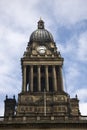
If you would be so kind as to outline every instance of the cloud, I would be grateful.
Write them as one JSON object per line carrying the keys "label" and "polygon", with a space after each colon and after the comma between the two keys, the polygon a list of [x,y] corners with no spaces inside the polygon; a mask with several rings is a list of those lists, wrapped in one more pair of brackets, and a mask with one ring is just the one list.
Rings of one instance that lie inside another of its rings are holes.
{"label": "cloud", "polygon": [[4,114],[4,105],[2,101],[0,101],[0,116],[3,116]]}
{"label": "cloud", "polygon": [[64,24],[66,23],[69,24],[74,24],[78,22],[79,21],[84,20],[82,19],[87,19],[87,12],[86,14],[87,10],[87,1],[84,2],[84,0],[74,0],[76,1],[70,0],[65,0],[67,1],[61,0],[63,1],[59,0],[57,1],[55,0],[54,1],[54,8],[55,16],[57,19],[57,21],[59,21]]}
{"label": "cloud", "polygon": [[20,1],[20,0],[19,1],[15,0],[16,1],[12,0],[14,1],[9,0],[7,1],[4,0],[0,2],[0,8],[1,20],[2,18],[1,22],[4,22],[6,24],[10,24],[14,26],[15,23],[16,26],[20,26],[19,25],[23,27],[23,26],[26,27],[27,27],[27,25],[31,26],[30,25],[32,22],[32,20],[35,20],[36,16],[37,16],[35,8],[38,2],[38,0],[30,1],[26,0],[26,2],[23,0]]}
{"label": "cloud", "polygon": [[83,88],[79,88],[76,92],[78,96],[79,97],[81,102],[87,102],[87,88],[85,87]]}
{"label": "cloud", "polygon": [[[71,38],[64,43],[58,43],[58,45],[57,45],[65,60],[64,59],[64,64],[63,68],[65,72],[63,73],[66,73],[62,75],[64,75],[65,87],[65,89],[72,97],[76,95],[78,92],[79,98],[82,102],[85,98],[86,101],[86,96],[84,95],[86,95],[85,91],[86,93],[85,87],[86,89],[87,82],[86,78],[87,72],[86,65],[87,67],[86,59],[87,61],[87,49],[86,45],[87,37],[86,39],[87,35],[87,33],[84,29],[84,31],[81,30],[80,32],[80,29],[78,34],[77,31],[74,32]],[[82,88],[84,88],[84,92],[83,90]],[[83,93],[83,95],[81,94]],[[82,90],[82,93],[81,92]]]}
{"label": "cloud", "polygon": [[78,42],[78,46],[79,44],[78,49],[77,52],[78,50],[78,55],[77,53],[78,57],[78,59],[85,62],[87,61],[87,31],[85,32],[83,32],[80,36]]}
{"label": "cloud", "polygon": [[87,103],[80,103],[79,107],[80,105],[80,111],[82,114],[83,115],[87,116],[87,108],[86,110],[87,106]]}
{"label": "cloud", "polygon": [[[73,62],[70,64],[69,65],[67,69],[67,65],[63,67],[63,75],[65,80],[65,84],[63,85],[65,85],[65,89],[66,89],[68,93],[70,93],[71,96],[75,96],[76,95],[75,91],[77,90],[79,86],[78,85],[78,81],[80,73],[79,69],[77,65],[78,64],[73,64]],[[71,66],[71,64],[72,64],[72,65]]]}

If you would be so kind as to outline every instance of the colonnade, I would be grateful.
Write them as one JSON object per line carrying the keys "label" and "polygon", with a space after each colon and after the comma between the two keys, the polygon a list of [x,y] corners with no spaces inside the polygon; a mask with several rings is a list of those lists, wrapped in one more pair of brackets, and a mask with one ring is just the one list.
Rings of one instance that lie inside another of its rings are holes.
{"label": "colonnade", "polygon": [[[37,92],[41,92],[42,90],[42,86],[44,86],[44,87],[43,91],[45,89],[47,92],[52,91],[59,91],[63,90],[63,80],[62,71],[62,67],[60,66],[50,65],[52,66],[46,65],[43,66],[44,68],[44,73],[41,71],[42,67],[41,65],[37,65],[36,67],[37,71],[38,72],[34,72],[34,68],[35,66],[33,65],[29,66],[23,66],[23,74],[22,81],[23,79],[22,86],[22,91],[24,92],[31,91],[29,92],[34,92],[34,83],[35,85],[34,80],[34,76],[36,73],[37,83],[35,86],[37,87],[36,91],[37,89]],[[44,76],[44,82],[41,81],[41,77]],[[27,83],[29,86],[29,90],[27,90]],[[49,71],[49,67],[51,68]],[[51,77],[51,81],[50,79],[49,77]],[[27,80],[28,78],[28,82]]]}

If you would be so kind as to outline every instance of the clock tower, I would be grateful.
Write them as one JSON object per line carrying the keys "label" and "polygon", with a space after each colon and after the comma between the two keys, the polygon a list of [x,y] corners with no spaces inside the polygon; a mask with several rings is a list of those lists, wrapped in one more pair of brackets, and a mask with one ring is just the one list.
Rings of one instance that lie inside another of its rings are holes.
{"label": "clock tower", "polygon": [[12,130],[37,130],[41,129],[52,130],[73,130],[71,129],[79,130],[83,130],[87,129],[87,116],[83,116],[80,114],[79,107],[79,101],[77,95],[73,98],[71,98],[69,94],[64,90],[63,78],[62,69],[64,60],[61,56],[59,52],[53,37],[51,33],[47,30],[45,28],[43,20],[39,19],[37,28],[30,36],[28,44],[23,56],[21,59],[22,77],[22,87],[21,91],[18,95],[18,99],[17,103],[14,95],[13,98],[8,98],[8,96],[6,96],[6,98],[4,102],[5,104],[5,108],[4,117],[0,117],[0,130],[3,129],[7,130],[11,129]]}
{"label": "clock tower", "polygon": [[38,23],[38,27],[31,35],[29,40],[28,45],[25,52],[24,53],[23,58],[21,58],[22,74],[22,90],[20,94],[19,92],[18,99],[18,103],[16,112],[17,116],[27,116],[31,119],[32,116],[34,119],[39,118],[46,118],[46,120],[49,120],[49,118],[55,119],[57,120],[61,118],[67,118],[71,116],[76,116],[77,118],[80,116],[79,107],[79,101],[76,97],[72,99],[70,99],[70,96],[64,90],[63,78],[62,73],[62,68],[64,59],[61,57],[60,53],[57,48],[52,35],[49,31],[45,29],[43,20],[40,19]]}

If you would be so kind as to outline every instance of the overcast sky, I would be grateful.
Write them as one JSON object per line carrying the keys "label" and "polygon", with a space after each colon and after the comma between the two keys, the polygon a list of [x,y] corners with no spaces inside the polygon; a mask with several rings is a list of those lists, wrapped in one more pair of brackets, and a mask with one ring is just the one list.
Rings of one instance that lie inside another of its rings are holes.
{"label": "overcast sky", "polygon": [[0,0],[0,115],[4,115],[4,102],[6,94],[7,94],[9,98],[13,97],[13,95],[17,96],[21,91],[22,86],[21,73],[21,68],[20,59],[23,55],[24,51],[26,50],[27,44],[27,43],[32,32],[37,29],[37,23],[41,16],[45,23],[45,28],[52,33],[53,36],[59,51],[64,59],[63,73],[65,81],[64,85],[65,89],[65,91],[69,93],[71,97],[75,97],[76,93],[77,94],[80,101],[80,110],[82,114],[83,115],[87,115],[87,0]]}

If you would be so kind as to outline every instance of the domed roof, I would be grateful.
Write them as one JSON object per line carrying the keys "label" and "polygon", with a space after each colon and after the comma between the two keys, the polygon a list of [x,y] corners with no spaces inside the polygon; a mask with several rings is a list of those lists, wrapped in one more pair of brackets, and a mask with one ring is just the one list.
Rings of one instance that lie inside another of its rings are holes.
{"label": "domed roof", "polygon": [[54,42],[52,34],[44,28],[44,24],[43,20],[40,19],[38,23],[38,29],[33,32],[30,37],[30,43],[35,42],[41,42],[39,43],[48,42]]}

